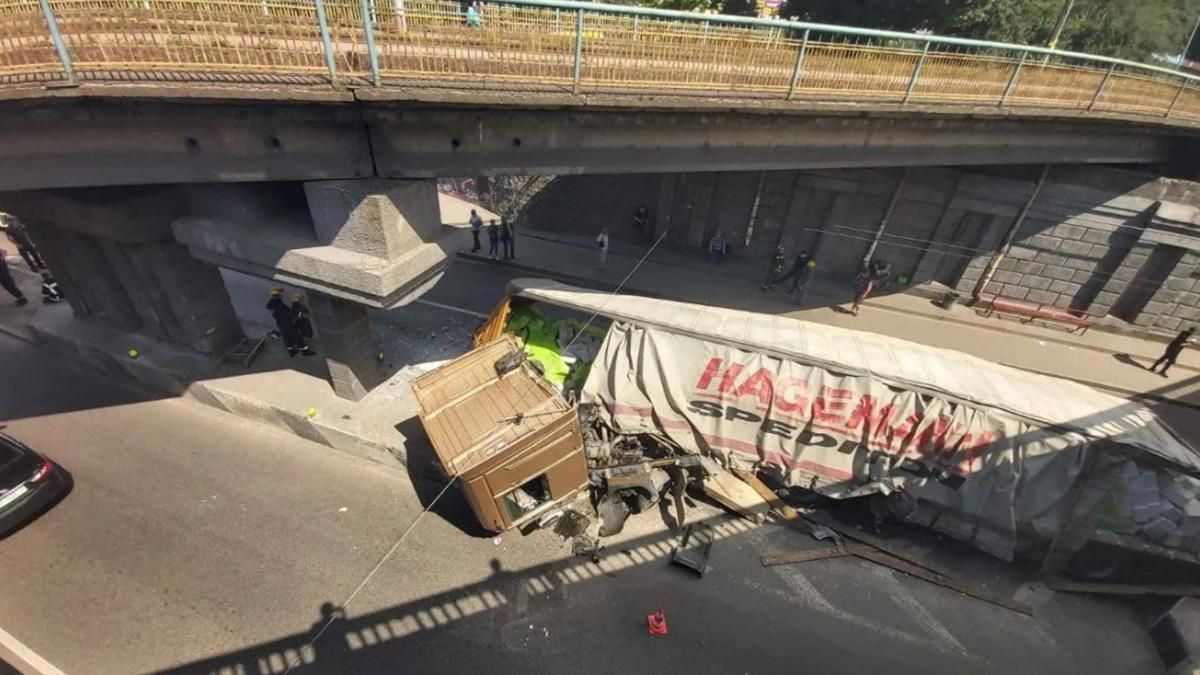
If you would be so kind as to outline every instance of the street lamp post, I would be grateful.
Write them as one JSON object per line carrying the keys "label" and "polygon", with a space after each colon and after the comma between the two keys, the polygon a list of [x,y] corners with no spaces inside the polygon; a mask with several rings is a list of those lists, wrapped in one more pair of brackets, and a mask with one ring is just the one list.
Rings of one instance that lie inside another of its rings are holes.
{"label": "street lamp post", "polygon": [[1070,14],[1073,8],[1074,0],[1065,0],[1057,20],[1055,27],[1048,43],[1049,49],[1056,49],[1060,38]]}

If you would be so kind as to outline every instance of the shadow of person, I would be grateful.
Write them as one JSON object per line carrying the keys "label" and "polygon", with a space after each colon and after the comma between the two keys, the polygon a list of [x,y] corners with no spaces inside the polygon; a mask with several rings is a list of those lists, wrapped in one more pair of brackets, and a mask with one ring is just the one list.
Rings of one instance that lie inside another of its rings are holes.
{"label": "shadow of person", "polygon": [[1142,369],[1146,369],[1146,367],[1140,363],[1130,355],[1126,353],[1117,353],[1113,355],[1114,359],[1124,364],[1134,366]]}
{"label": "shadow of person", "polygon": [[351,656],[345,637],[347,630],[347,616],[344,608],[327,601],[320,606],[320,618],[308,630],[311,642],[312,656],[300,655],[305,663],[287,663],[294,673],[338,672],[338,664],[345,664]]}

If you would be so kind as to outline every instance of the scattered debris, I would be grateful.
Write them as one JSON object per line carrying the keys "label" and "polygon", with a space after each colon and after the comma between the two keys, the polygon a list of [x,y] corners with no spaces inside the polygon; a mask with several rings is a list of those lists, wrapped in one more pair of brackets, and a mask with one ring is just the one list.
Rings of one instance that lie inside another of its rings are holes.
{"label": "scattered debris", "polygon": [[849,556],[856,556],[862,553],[869,553],[874,550],[869,545],[858,543],[846,546],[825,548],[764,555],[760,559],[762,566],[774,566]]}
{"label": "scattered debris", "polygon": [[671,561],[676,564],[689,568],[696,572],[699,576],[703,577],[707,569],[707,563],[715,537],[711,528],[703,524],[689,525],[684,531],[679,544],[673,553]]}
{"label": "scattered debris", "polygon": [[703,484],[705,493],[729,509],[754,522],[761,523],[770,509],[768,502],[751,487],[723,468],[714,460],[701,456],[701,465],[706,475]]}
{"label": "scattered debris", "polygon": [[600,546],[598,541],[584,534],[580,534],[572,539],[571,545],[573,554],[588,557],[594,564],[600,564]]}
{"label": "scattered debris", "polygon": [[609,494],[601,498],[596,507],[597,513],[600,519],[601,525],[599,532],[600,536],[605,537],[614,535],[620,532],[630,514],[630,507],[618,496]]}
{"label": "scattered debris", "polygon": [[574,509],[564,509],[561,516],[554,526],[554,532],[564,539],[571,539],[583,534],[588,529],[591,524],[591,520],[585,515]]}

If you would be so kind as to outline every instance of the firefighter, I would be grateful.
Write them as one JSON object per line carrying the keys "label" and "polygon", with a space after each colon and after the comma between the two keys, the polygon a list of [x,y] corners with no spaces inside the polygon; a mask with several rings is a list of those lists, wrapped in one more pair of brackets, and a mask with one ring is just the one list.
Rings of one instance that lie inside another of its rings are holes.
{"label": "firefighter", "polygon": [[276,287],[270,290],[270,298],[266,306],[270,312],[282,337],[289,356],[294,357],[298,352],[307,356],[316,354],[306,343],[297,325],[296,312],[283,301],[284,288]]}
{"label": "firefighter", "polygon": [[41,291],[44,304],[54,304],[60,302],[64,299],[64,295],[60,289],[58,283],[51,275],[49,271],[41,271],[42,280]]}

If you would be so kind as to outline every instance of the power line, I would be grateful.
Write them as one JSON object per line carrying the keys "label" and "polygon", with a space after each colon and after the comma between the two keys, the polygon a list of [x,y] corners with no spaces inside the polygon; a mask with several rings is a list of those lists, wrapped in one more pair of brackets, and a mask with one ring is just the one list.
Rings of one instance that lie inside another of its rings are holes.
{"label": "power line", "polygon": [[[451,477],[450,479],[434,498],[414,519],[393,545],[379,560],[358,585],[338,607],[343,610],[349,605],[387,561],[399,548],[423,518],[437,503],[455,481],[457,477]],[[301,652],[309,650],[338,617],[336,611],[305,645]],[[300,664],[296,663],[288,666],[282,675],[289,675],[292,670]]]}

